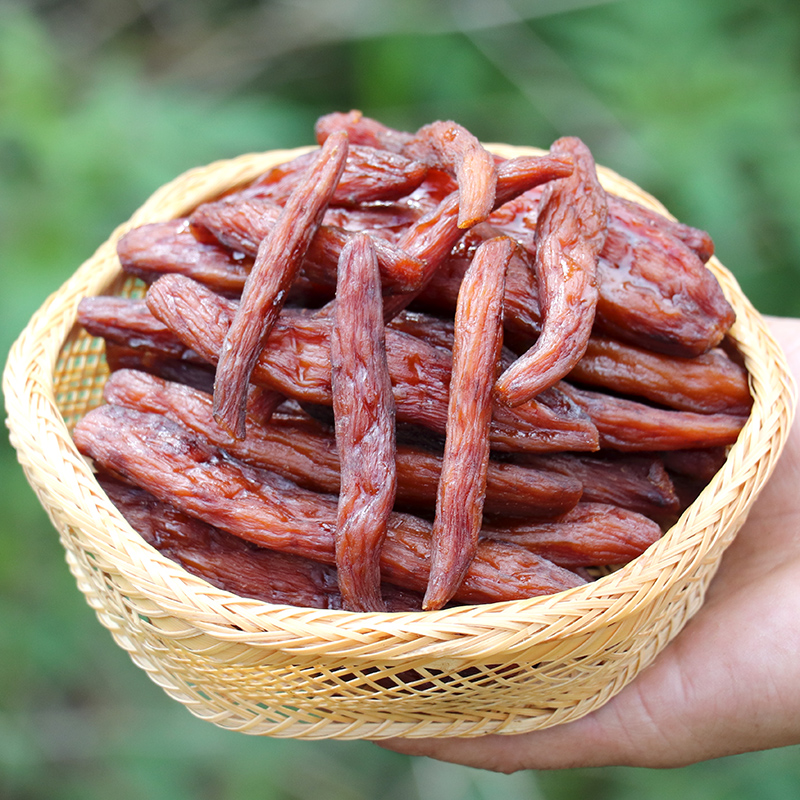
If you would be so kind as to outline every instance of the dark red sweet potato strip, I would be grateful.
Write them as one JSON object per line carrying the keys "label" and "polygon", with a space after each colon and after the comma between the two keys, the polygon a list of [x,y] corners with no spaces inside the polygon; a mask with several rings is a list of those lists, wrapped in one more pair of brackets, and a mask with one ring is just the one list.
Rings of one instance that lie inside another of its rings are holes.
{"label": "dark red sweet potato strip", "polygon": [[105,345],[105,356],[109,371],[139,371],[166,381],[182,384],[210,395],[213,390],[214,368],[209,363],[196,363],[163,356],[151,350],[140,348],[130,348],[107,341]]}
{"label": "dark red sweet potato strip", "polygon": [[[518,247],[507,268],[506,289],[504,298],[505,312],[504,318],[505,340],[523,351],[532,345],[541,330],[541,318],[538,302],[538,290],[532,260],[527,252]],[[415,298],[413,307],[439,314],[453,314],[460,284],[471,260],[473,248],[468,245],[463,253],[460,243],[457,249],[447,257],[432,276],[424,291]]]}
{"label": "dark red sweet potato strip", "polygon": [[718,345],[733,322],[735,315],[714,275],[686,244],[658,226],[643,224],[640,216],[622,204],[615,204],[609,215],[608,236],[598,262],[597,272],[600,291],[596,321],[597,328],[617,338],[666,354],[691,357]]}
{"label": "dark red sweet potato strip", "polygon": [[395,442],[395,410],[385,345],[380,278],[375,252],[368,237],[362,233],[347,243],[339,260],[336,299],[330,336],[332,401],[341,474],[336,533],[336,558],[339,586],[347,609],[355,611],[380,611],[384,608],[380,593],[380,552],[396,493]]}
{"label": "dark red sweet potato strip", "polygon": [[420,312],[405,310],[390,321],[389,325],[391,329],[411,335],[424,341],[433,346],[441,348],[449,352],[452,351],[454,336],[454,326],[452,320],[434,316]]}
{"label": "dark red sweet potato strip", "polygon": [[708,261],[714,253],[715,248],[712,238],[706,231],[692,227],[671,219],[653,210],[634,202],[615,195],[609,195],[609,207],[610,213],[619,218],[626,217],[631,220],[640,220],[644,227],[652,226],[683,242],[686,246],[693,250],[704,263]]}
{"label": "dark red sweet potato strip", "polygon": [[597,302],[596,262],[606,237],[607,207],[606,195],[597,178],[594,161],[587,147],[578,139],[570,137],[556,141],[551,148],[552,154],[572,156],[575,166],[572,176],[545,186],[536,231],[536,253],[535,264],[543,321],[541,333],[535,344],[500,376],[494,388],[503,402],[513,407],[531,399],[566,375],[583,355],[591,333]]}
{"label": "dark red sweet potato strip", "polygon": [[[266,199],[232,196],[221,200],[203,204],[194,211],[189,220],[196,231],[210,234],[229,247],[254,256],[261,242],[269,236],[281,213],[281,207]],[[309,244],[302,266],[304,274],[314,282],[336,284],[336,268],[342,249],[352,233],[340,227],[322,224]],[[387,290],[405,290],[417,284],[422,268],[422,262],[390,243],[374,235],[375,244],[383,283]]]}
{"label": "dark red sweet potato strip", "polygon": [[[255,383],[273,388],[298,401],[330,406],[329,320],[284,311],[272,332],[269,347],[263,351],[252,375]],[[386,347],[398,420],[416,423],[441,433],[445,432],[447,413],[447,388],[450,380],[451,360],[444,351],[411,336],[387,328]],[[503,450],[516,449],[529,451],[594,450],[598,447],[597,430],[578,406],[556,388],[543,394],[537,400],[514,409],[496,406],[490,434],[493,448]],[[167,275],[150,286],[147,297],[148,306],[157,317],[166,323],[181,341],[191,342],[210,363],[215,363],[226,330],[234,313],[234,304],[185,277]]]}
{"label": "dark red sweet potato strip", "polygon": [[460,125],[452,121],[438,121],[422,127],[414,134],[393,129],[363,115],[360,111],[352,111],[347,114],[337,113],[324,116],[316,122],[317,142],[322,143],[334,132],[346,131],[351,142],[382,149],[392,153],[400,153],[435,167],[447,169],[455,174],[460,193],[458,227],[466,228],[485,219],[493,208],[497,176],[494,156],[483,148],[477,138]]}
{"label": "dark red sweet potato strip", "polygon": [[[714,246],[705,232],[663,224],[664,218],[637,205],[608,194],[609,202],[607,240],[597,264],[598,299],[595,327],[613,336],[656,351],[691,357],[716,345],[733,320],[733,315],[716,279],[704,264]],[[490,216],[489,222],[515,238],[534,254],[536,249],[530,232],[535,228],[542,189],[534,189],[525,193]],[[510,271],[507,283],[506,330],[537,335],[541,323],[536,294]],[[530,308],[526,312],[523,300],[516,309],[511,302],[518,292],[529,296]]]}
{"label": "dark red sweet potato strip", "polygon": [[[408,305],[428,283],[464,232],[458,225],[459,196],[457,191],[447,196],[438,206],[409,227],[398,242],[398,248],[423,262],[424,268],[414,290],[395,297],[387,298],[385,316],[389,319]],[[513,158],[498,167],[495,201],[495,208],[533,187],[570,175],[573,168],[572,160],[565,157],[549,156]]]}
{"label": "dark red sweet potato strip", "polygon": [[[267,550],[184,514],[142,489],[125,484],[109,476],[100,475],[98,482],[128,523],[151,545],[188,571],[216,586],[239,596],[271,603],[325,609],[343,609],[342,599],[338,589],[336,571],[332,567],[300,557]],[[421,611],[421,596],[385,584],[383,589],[388,611]]]}
{"label": "dark red sweet potato strip", "polygon": [[534,455],[523,454],[517,457],[520,462],[538,469],[548,470],[577,479],[583,486],[582,501],[616,505],[658,519],[671,517],[679,510],[679,502],[674,487],[661,459],[647,455],[619,455],[613,458],[571,453]]}
{"label": "dark red sweet potato strip", "polygon": [[352,110],[348,112],[335,112],[319,117],[315,125],[315,134],[318,144],[322,145],[328,137],[337,132],[345,131],[352,144],[363,145],[396,153],[401,153],[406,144],[412,139],[412,134],[391,128],[369,117],[364,116],[360,110]]}
{"label": "dark red sweet potato strip", "polygon": [[721,413],[710,414],[660,409],[642,403],[565,385],[565,392],[585,410],[597,427],[600,434],[601,448],[607,448],[628,452],[684,449],[688,448],[724,446],[735,442],[746,420],[746,416]]}
{"label": "dark red sweet potato strip", "polygon": [[100,337],[111,343],[129,348],[135,348],[150,351],[160,357],[182,360],[197,363],[208,363],[208,361],[192,351],[176,338],[172,331],[151,313],[145,300],[111,296],[93,296],[82,298],[78,305],[77,320],[90,335]]}
{"label": "dark red sweet potato strip", "polygon": [[590,338],[586,353],[569,375],[572,381],[610,389],[619,393],[637,396],[671,408],[702,413],[725,412],[735,414],[748,414],[752,403],[746,370],[735,362],[719,347],[691,359],[663,355],[611,339],[595,336]]}
{"label": "dark red sweet potato strip", "polygon": [[343,134],[329,138],[302,182],[289,198],[285,208],[270,234],[259,246],[259,252],[244,287],[242,301],[226,334],[217,366],[214,394],[214,413],[219,423],[239,438],[245,437],[245,398],[251,373],[282,307],[286,295],[297,273],[343,170],[348,148],[347,137]]}
{"label": "dark red sweet potato strip", "polygon": [[[160,308],[160,314],[172,322],[168,329],[138,301],[125,298],[90,298],[83,306],[83,321],[93,334],[128,347],[145,347],[149,351],[144,361],[152,361],[153,357],[190,360],[205,364],[214,364],[224,334],[233,315],[234,305],[190,280],[177,276],[164,276],[153,288],[150,302]],[[327,353],[327,328],[318,321],[287,312],[285,324],[279,321],[268,352],[263,353],[253,380],[302,401],[330,405],[329,360]],[[492,447],[499,450],[550,451],[560,449],[593,450],[598,448],[597,430],[577,406],[560,393],[547,390],[537,401],[515,409],[496,407],[491,432]],[[422,424],[443,434],[446,423],[446,390],[450,373],[450,356],[438,347],[392,330],[388,334],[390,356],[394,378],[394,392],[402,420]],[[203,349],[202,357],[182,343],[179,336]],[[128,366],[139,367],[138,363],[129,361]]]}
{"label": "dark red sweet potato strip", "polygon": [[[203,203],[196,208],[189,218],[191,228],[199,239],[213,239],[228,247],[255,257],[261,242],[270,234],[282,212],[281,206],[266,198],[255,198],[233,195],[219,200]],[[326,235],[325,227],[321,225],[308,249],[313,249],[315,240]]]}
{"label": "dark red sweet potato strip", "polygon": [[[106,402],[164,415],[198,433],[244,462],[274,471],[309,489],[334,494],[340,491],[339,457],[334,436],[320,424],[308,417],[289,416],[282,411],[271,417],[268,425],[251,423],[246,440],[234,440],[215,423],[211,411],[211,397],[204,392],[131,370],[122,370],[111,375],[103,388]],[[498,515],[524,517],[552,516],[569,510],[581,498],[582,484],[566,470],[564,474],[554,473],[549,464],[543,469],[489,461],[484,511]],[[434,507],[441,468],[441,456],[413,445],[397,444],[396,449],[397,501],[406,508],[428,510]],[[248,413],[252,407],[252,395],[248,402]]]}
{"label": "dark red sweet potato strip", "polygon": [[497,177],[495,157],[484,148],[475,136],[454,121],[438,121],[421,127],[403,148],[405,154],[435,166],[452,170],[457,178],[459,197],[458,228],[465,229],[485,220],[494,208]]}
{"label": "dark red sweet potato strip", "polygon": [[[428,168],[426,164],[400,154],[362,145],[355,145],[351,142],[344,170],[331,200],[331,205],[354,206],[363,203],[399,199],[413,192],[425,178]],[[245,196],[267,198],[282,204],[300,182],[305,171],[313,160],[314,153],[299,156],[291,161],[273,168],[242,192]]]}
{"label": "dark red sweet potato strip", "polygon": [[[198,239],[187,226],[186,220],[147,224],[134,229],[123,237],[118,244],[118,254],[124,271],[150,284],[163,274],[174,273],[185,275],[228,297],[239,297],[253,263],[253,256],[218,243]],[[304,268],[310,265],[309,274],[304,272],[297,276],[287,296],[286,302],[301,305],[314,306],[328,301],[333,296],[334,288],[328,269],[320,271],[306,258]],[[311,276],[316,274],[318,279],[321,271],[322,279],[314,280]],[[314,237],[312,249],[318,238]],[[254,255],[257,251],[257,245],[253,250]]]}
{"label": "dark red sweet potato strip", "polygon": [[[107,470],[144,489],[183,512],[261,546],[333,564],[336,498],[306,491],[269,472],[243,465],[167,418],[106,405],[89,412],[76,426],[74,436],[79,450]],[[470,603],[503,601],[547,594],[580,585],[585,582],[575,574],[510,543],[487,542],[481,544],[455,599]],[[384,581],[416,591],[423,590],[427,582],[430,547],[430,525],[417,517],[393,513],[381,555],[381,570]]]}
{"label": "dark red sweet potato strip", "polygon": [[666,451],[659,455],[668,471],[675,474],[694,480],[705,486],[723,466],[727,457],[727,449],[723,447]]}
{"label": "dark red sweet potato strip", "polygon": [[[570,374],[576,381],[603,387],[619,393],[635,395],[675,408],[707,412],[727,410],[731,413],[745,413],[751,404],[746,371],[717,347],[694,358],[671,356],[595,333],[590,337],[586,352]],[[510,342],[524,343],[536,335],[540,324],[536,287],[532,272],[516,253],[508,268],[505,299],[505,336]],[[425,292],[416,302],[416,306],[438,313],[453,312],[456,295],[466,267],[467,259],[462,256],[448,258],[432,279]]]}
{"label": "dark red sweet potato strip", "polygon": [[492,380],[496,373],[502,345],[503,294],[506,268],[515,246],[508,237],[488,241],[479,247],[462,283],[455,316],[455,333],[445,446],[432,535],[430,578],[423,603],[425,609],[442,608],[453,596],[475,554],[482,520],[490,446],[489,431],[492,413]]}
{"label": "dark red sweet potato strip", "polygon": [[192,233],[187,219],[177,219],[172,221],[152,223],[137,227],[127,233],[118,241],[117,252],[123,270],[150,283],[162,274],[169,272],[183,274],[226,294],[240,294],[254,259],[242,253],[235,253],[223,246],[198,241]]}
{"label": "dark red sweet potato strip", "polygon": [[641,514],[611,505],[581,502],[570,511],[555,519],[499,528],[487,528],[482,535],[496,540],[516,543],[564,567],[623,565],[636,557],[661,537],[662,531],[658,524]]}

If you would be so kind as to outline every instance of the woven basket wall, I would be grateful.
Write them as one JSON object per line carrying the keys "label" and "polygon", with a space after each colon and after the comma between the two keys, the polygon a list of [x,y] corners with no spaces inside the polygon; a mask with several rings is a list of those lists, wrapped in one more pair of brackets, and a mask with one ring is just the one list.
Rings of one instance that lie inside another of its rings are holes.
{"label": "woven basket wall", "polygon": [[[11,350],[3,380],[11,438],[29,481],[60,535],[80,590],[116,641],[158,685],[196,715],[223,727],[254,734],[304,738],[379,738],[393,736],[466,736],[527,731],[573,720],[604,704],[654,658],[699,607],[720,559],[772,470],[789,430],[794,404],[793,386],[782,352],[730,274],[714,258],[710,263],[738,317],[732,333],[746,362],[755,400],[752,413],[721,471],[666,536],[629,565],[590,584],[549,597],[420,613],[366,614],[271,605],[234,596],[192,576],[151,548],[133,531],[103,493],[70,439],[71,425],[99,402],[106,373],[102,344],[75,326],[77,302],[86,295],[132,291],[132,282],[122,280],[115,249],[117,238],[134,226],[184,215],[201,202],[248,181],[301,151],[282,151],[244,156],[191,171],[158,190],[36,313]],[[657,201],[611,171],[599,169],[605,188],[663,212]],[[541,151],[497,145],[491,148],[507,156]]]}

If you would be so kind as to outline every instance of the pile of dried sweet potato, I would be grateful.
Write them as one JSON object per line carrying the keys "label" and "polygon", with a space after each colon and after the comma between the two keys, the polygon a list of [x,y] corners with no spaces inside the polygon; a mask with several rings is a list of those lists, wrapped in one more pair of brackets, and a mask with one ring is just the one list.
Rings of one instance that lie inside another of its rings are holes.
{"label": "pile of dried sweet potato", "polygon": [[122,268],[148,284],[145,300],[89,296],[80,303],[79,320],[90,333],[104,338],[110,373],[103,406],[86,414],[73,431],[78,448],[95,462],[104,490],[142,537],[190,571],[237,594],[279,603],[364,611],[436,609],[451,603],[485,603],[555,592],[592,580],[597,568],[626,563],[654,542],[717,470],[748,415],[751,402],[746,373],[725,337],[735,316],[706,262],[714,250],[709,236],[603,190],[589,149],[575,137],[557,140],[546,155],[505,159],[491,154],[467,131],[453,122],[437,122],[406,134],[354,113],[323,116],[316,126],[319,149],[272,169],[249,185],[201,205],[187,218],[139,226],[117,245]]}

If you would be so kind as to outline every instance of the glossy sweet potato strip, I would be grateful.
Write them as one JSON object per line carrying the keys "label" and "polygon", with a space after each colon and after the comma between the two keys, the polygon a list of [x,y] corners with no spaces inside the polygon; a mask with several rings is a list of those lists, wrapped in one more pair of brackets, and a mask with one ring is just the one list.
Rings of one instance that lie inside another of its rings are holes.
{"label": "glossy sweet potato strip", "polygon": [[[342,599],[338,589],[336,570],[325,564],[259,547],[220,529],[186,515],[142,489],[128,485],[106,475],[100,475],[98,482],[128,523],[151,545],[191,573],[222,589],[239,596],[271,603],[325,609],[343,609]],[[421,596],[385,584],[383,588],[388,611],[421,611]]]}
{"label": "glossy sweet potato strip", "polygon": [[213,392],[214,370],[212,366],[206,363],[200,364],[173,358],[166,357],[147,349],[130,348],[109,342],[105,342],[105,357],[110,372],[129,371],[140,371],[154,377],[190,387],[209,394]]}
{"label": "glossy sweet potato strip", "polygon": [[348,112],[335,112],[319,117],[315,125],[315,134],[318,144],[322,145],[334,133],[345,131],[351,143],[382,149],[395,153],[401,153],[406,145],[411,141],[413,134],[391,128],[369,117],[364,116],[360,110],[352,110]]}
{"label": "glossy sweet potato strip", "polygon": [[[308,489],[334,494],[340,490],[339,457],[334,436],[323,425],[308,417],[289,416],[282,411],[271,417],[268,425],[254,419],[245,440],[234,440],[213,421],[210,396],[202,391],[130,370],[120,370],[109,377],[104,388],[104,397],[108,403],[164,415],[205,437],[210,441],[246,463],[272,470]],[[569,510],[581,498],[582,484],[566,470],[562,475],[552,471],[549,464],[543,469],[489,461],[484,511],[498,515],[525,517],[553,516]],[[434,507],[442,464],[440,455],[410,444],[396,444],[397,501],[409,509],[429,510]],[[249,397],[248,412],[253,407]]]}
{"label": "glossy sweet potato strip", "polygon": [[391,329],[414,336],[433,346],[441,348],[449,352],[452,351],[454,336],[454,325],[452,319],[447,319],[419,312],[404,310],[390,321],[388,325]]}
{"label": "glossy sweet potato strip", "polygon": [[667,451],[660,454],[666,469],[673,473],[696,481],[704,485],[710,482],[713,477],[723,466],[727,457],[727,449],[722,447]]}
{"label": "glossy sweet potato strip", "polygon": [[[354,206],[358,204],[399,199],[413,192],[423,182],[428,170],[426,164],[400,154],[362,145],[355,145],[351,142],[344,170],[331,200],[331,205]],[[245,196],[269,198],[275,202],[283,203],[300,182],[305,171],[313,160],[314,154],[309,152],[268,171],[242,192]]]}
{"label": "glossy sweet potato strip", "polygon": [[[285,310],[272,332],[269,347],[262,352],[252,375],[255,383],[273,388],[298,401],[330,406],[329,321]],[[386,345],[398,421],[412,422],[444,434],[447,418],[447,389],[450,379],[451,359],[444,351],[411,336],[387,328]],[[542,393],[538,400],[513,409],[496,405],[490,433],[493,448],[503,450],[549,451],[558,450],[595,450],[598,446],[597,431],[586,415],[558,389]],[[216,361],[223,338],[236,305],[183,276],[167,275],[150,286],[147,297],[148,308],[184,343],[191,343],[211,364]]]}
{"label": "glossy sweet potato strip", "polygon": [[735,442],[746,420],[745,416],[720,413],[710,414],[660,409],[642,403],[565,385],[565,392],[584,409],[598,428],[601,447],[627,452],[684,449],[688,448],[724,446]]}
{"label": "glossy sweet potato strip", "polygon": [[108,342],[129,348],[147,350],[160,357],[182,360],[197,363],[208,363],[206,359],[193,352],[174,336],[173,332],[151,313],[145,300],[102,295],[82,298],[78,305],[77,320],[90,335],[102,338]]}
{"label": "glossy sweet potato strip", "polygon": [[[725,411],[732,413],[746,413],[751,404],[746,372],[720,349],[715,348],[694,358],[671,356],[595,333],[590,337],[586,352],[570,374],[576,381],[603,387],[619,393],[635,395],[675,408],[702,412]],[[509,265],[505,298],[505,337],[518,345],[537,335],[540,323],[536,287],[532,272],[517,253]],[[466,268],[467,258],[459,255],[447,259],[414,305],[441,315],[452,311],[459,286]]]}
{"label": "glossy sweet potato strip", "polygon": [[455,174],[459,189],[458,227],[464,229],[485,219],[492,210],[497,178],[495,159],[468,130],[453,121],[437,121],[422,127],[413,134],[392,129],[354,110],[346,114],[340,112],[319,118],[316,125],[317,141],[322,143],[334,132],[346,131],[352,142],[403,154],[432,166],[447,169]]}
{"label": "glossy sweet potato strip", "polygon": [[[208,232],[225,245],[254,256],[261,242],[270,235],[281,213],[281,207],[267,199],[233,196],[222,200],[201,204],[189,218],[195,230]],[[322,224],[310,241],[302,267],[307,277],[314,281],[335,285],[337,264],[343,247],[352,234],[341,227]],[[422,262],[389,242],[373,236],[383,283],[387,290],[406,290],[416,285],[422,270]]]}
{"label": "glossy sweet potato strip", "polygon": [[361,233],[345,246],[339,263],[336,299],[330,335],[332,401],[341,474],[336,533],[336,560],[340,590],[347,609],[355,611],[382,611],[384,606],[380,594],[380,552],[395,497],[397,479],[395,464],[395,410],[385,345],[380,278],[375,252],[368,237]]}
{"label": "glossy sweet potato strip", "polygon": [[515,246],[508,237],[486,241],[479,247],[462,283],[455,316],[455,333],[445,446],[433,527],[430,576],[423,603],[425,609],[441,609],[453,596],[475,554],[482,520],[490,446],[489,433],[492,411],[492,387],[502,347],[503,294],[506,268]]}
{"label": "glossy sweet potato strip", "polygon": [[[199,240],[187,226],[187,220],[152,223],[133,229],[121,239],[118,245],[118,254],[124,271],[150,284],[166,273],[182,274],[200,282],[217,292],[229,297],[239,297],[253,263],[252,256],[242,251],[237,251],[217,242],[204,241],[211,238],[204,230],[193,229],[204,234]],[[297,276],[286,298],[287,304],[314,306],[328,301],[333,295],[333,285],[327,269],[322,271],[322,280],[318,279],[321,272],[307,258],[303,265],[312,267]]]}
{"label": "glossy sweet potato strip", "polygon": [[667,217],[653,210],[634,202],[615,195],[609,195],[609,209],[611,214],[618,218],[626,217],[631,220],[640,220],[644,227],[652,226],[681,241],[694,252],[704,263],[708,261],[714,253],[714,243],[710,235],[705,231],[687,225]]}
{"label": "glossy sweet potato strip", "polygon": [[419,129],[402,149],[405,154],[431,165],[453,171],[457,179],[459,196],[458,228],[465,229],[485,220],[494,208],[497,178],[496,158],[482,146],[476,137],[460,125],[452,121],[436,121]]}
{"label": "glossy sweet potato strip", "polygon": [[[722,331],[727,330],[734,318],[714,275],[703,265],[714,245],[703,232],[664,224],[664,218],[637,205],[608,194],[609,202],[607,240],[597,264],[598,299],[595,327],[617,338],[661,352],[675,355],[692,356],[718,344]],[[534,255],[536,247],[530,232],[535,228],[542,189],[534,189],[525,193],[490,216],[489,222],[515,238]],[[540,327],[537,293],[511,272],[508,277],[506,327],[510,333],[537,335]],[[512,300],[519,294],[520,302],[515,305]],[[458,265],[450,265],[447,270],[458,269]],[[527,294],[529,307],[524,306]]]}
{"label": "glossy sweet potato strip", "polygon": [[494,390],[502,401],[513,407],[531,399],[566,375],[579,360],[585,351],[592,330],[597,302],[596,263],[606,237],[607,208],[606,193],[598,181],[593,158],[587,147],[579,139],[568,137],[554,142],[551,153],[572,156],[575,166],[573,174],[568,178],[552,183],[544,189],[536,231],[536,250],[535,267],[543,319],[542,331],[535,344],[500,376]]}
{"label": "glossy sweet potato strip", "polygon": [[[447,196],[439,205],[410,226],[398,241],[398,248],[423,262],[424,267],[414,290],[395,297],[387,298],[385,316],[391,318],[408,305],[424,288],[447,257],[464,232],[458,225],[459,196],[457,191]],[[532,156],[513,159],[503,163],[498,169],[495,199],[495,209],[531,188],[572,174],[573,166],[571,158],[555,156]]]}
{"label": "glossy sweet potato strip", "polygon": [[484,536],[496,540],[516,543],[564,567],[623,565],[636,557],[661,537],[662,531],[658,524],[641,514],[611,505],[581,502],[566,514],[551,520],[484,530]]}
{"label": "glossy sweet potato strip", "polygon": [[117,252],[123,270],[151,283],[160,275],[168,272],[183,274],[226,294],[240,294],[254,259],[242,253],[235,253],[223,246],[198,241],[191,231],[186,218],[138,226],[127,233],[118,241]]}
{"label": "glossy sweet potato strip", "polygon": [[[391,329],[412,335],[433,346],[441,348],[452,354],[454,339],[454,322],[450,320],[416,311],[406,309],[390,321],[388,325]],[[515,353],[503,345],[499,361],[501,365],[510,364],[516,357]],[[511,264],[516,254],[516,249],[508,263]]]}
{"label": "glossy sweet potato strip", "polygon": [[595,336],[590,339],[586,352],[570,374],[571,381],[607,388],[619,393],[638,396],[670,408],[705,413],[723,412],[735,414],[747,414],[752,404],[746,370],[735,362],[719,347],[693,358],[682,358],[660,354],[612,339]]}
{"label": "glossy sweet potato strip", "polygon": [[718,345],[733,322],[735,315],[714,275],[686,244],[657,226],[643,223],[640,216],[621,204],[616,204],[609,214],[608,235],[598,262],[599,297],[596,320],[596,328],[616,338],[666,354],[692,357]]}
{"label": "glossy sweet potato strip", "polygon": [[284,303],[285,297],[298,271],[313,236],[317,229],[344,167],[348,147],[346,135],[330,137],[302,182],[293,192],[269,236],[261,242],[256,260],[245,284],[241,302],[226,334],[218,361],[214,392],[214,412],[218,422],[238,438],[245,437],[245,396],[253,368]]}
{"label": "glossy sweet potato strip", "polygon": [[[532,262],[527,251],[517,249],[507,268],[506,289],[504,299],[505,311],[504,320],[505,338],[522,352],[532,345],[541,331],[541,317],[538,302],[538,288]],[[461,245],[447,257],[432,276],[424,291],[414,299],[414,308],[444,315],[453,313],[460,284],[471,260],[473,248],[480,242],[467,242],[463,252]]]}
{"label": "glossy sweet potato strip", "polygon": [[672,482],[661,459],[648,455],[609,455],[599,456],[570,453],[534,455],[523,454],[517,457],[520,463],[571,477],[579,481],[583,486],[582,501],[616,505],[657,519],[670,518],[679,510],[679,501]]}
{"label": "glossy sweet potato strip", "polygon": [[[77,425],[73,434],[79,450],[105,469],[173,504],[178,510],[262,546],[330,564],[334,562],[336,498],[304,490],[270,472],[246,466],[175,423],[163,417],[108,405],[92,410]],[[511,543],[489,542],[479,545],[478,552],[455,598],[464,602],[491,602],[529,597],[569,588],[585,583],[580,577]],[[381,575],[389,583],[416,591],[423,590],[427,582],[430,547],[430,524],[406,514],[393,514],[381,554]]]}

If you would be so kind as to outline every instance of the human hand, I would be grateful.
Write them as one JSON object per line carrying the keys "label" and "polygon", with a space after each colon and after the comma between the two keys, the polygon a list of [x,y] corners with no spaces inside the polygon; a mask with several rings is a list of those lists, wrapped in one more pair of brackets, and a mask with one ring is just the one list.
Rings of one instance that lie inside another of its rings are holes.
{"label": "human hand", "polygon": [[[503,772],[529,768],[546,769],[615,765],[650,767],[677,767],[722,756],[800,743],[800,508],[800,424],[794,425],[779,463],[734,542],[725,553],[702,608],[648,668],[603,707],[578,720],[551,728],[518,735],[495,735],[466,739],[392,739],[379,744],[397,751]],[[794,376],[800,380],[800,319],[768,318],[772,331],[784,348]]]}

